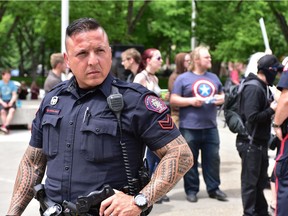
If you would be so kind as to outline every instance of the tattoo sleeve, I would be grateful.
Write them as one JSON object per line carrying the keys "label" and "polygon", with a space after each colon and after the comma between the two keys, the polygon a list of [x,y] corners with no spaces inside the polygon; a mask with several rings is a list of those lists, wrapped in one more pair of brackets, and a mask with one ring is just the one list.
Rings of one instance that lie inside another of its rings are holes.
{"label": "tattoo sleeve", "polygon": [[41,182],[43,178],[45,172],[46,164],[46,158],[41,149],[36,148],[29,146],[26,151],[20,163],[15,183],[12,197],[9,209],[7,215],[11,215],[16,216],[21,215],[33,197],[33,187]]}
{"label": "tattoo sleeve", "polygon": [[173,188],[175,185],[192,166],[193,164],[193,155],[189,147],[184,138],[181,135],[160,149],[155,152],[161,160],[152,176],[151,181],[142,189],[141,193],[145,194],[147,198],[150,206],[151,205],[160,198]]}

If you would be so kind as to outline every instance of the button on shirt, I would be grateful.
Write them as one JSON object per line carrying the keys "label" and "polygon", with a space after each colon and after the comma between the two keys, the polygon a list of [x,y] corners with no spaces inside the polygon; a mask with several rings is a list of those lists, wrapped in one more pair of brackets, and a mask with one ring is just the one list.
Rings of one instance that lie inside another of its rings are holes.
{"label": "button on shirt", "polygon": [[144,144],[152,150],[157,150],[180,135],[180,133],[171,120],[168,109],[165,103],[141,85],[133,83],[126,83],[115,79],[109,74],[103,84],[97,88],[80,96],[77,91],[75,77],[64,82],[45,96],[33,122],[32,133],[30,145],[37,148],[42,148],[44,153],[47,157],[47,176],[45,184],[46,193],[49,198],[60,203],[64,200],[75,202],[78,196],[88,194],[93,191],[100,189],[104,184],[109,184],[117,190],[127,185],[127,180],[120,141],[119,127],[116,116],[108,107],[107,98],[111,93],[111,84],[116,85],[124,100],[124,108],[121,115],[121,123],[123,135],[122,140],[126,145],[132,174],[135,178],[142,163]]}

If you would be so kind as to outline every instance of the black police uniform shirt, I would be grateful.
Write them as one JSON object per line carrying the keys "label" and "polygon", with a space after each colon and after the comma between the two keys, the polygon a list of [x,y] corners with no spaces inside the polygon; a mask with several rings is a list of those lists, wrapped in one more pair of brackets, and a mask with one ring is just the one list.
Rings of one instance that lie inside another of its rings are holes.
{"label": "black police uniform shirt", "polygon": [[283,89],[288,89],[288,71],[283,71],[281,75],[280,79],[277,85],[277,90],[278,88],[281,92]]}
{"label": "black police uniform shirt", "polygon": [[78,196],[87,195],[91,192],[100,189],[106,183],[116,189],[120,189],[127,185],[127,179],[120,142],[120,131],[117,122],[117,118],[109,108],[107,102],[107,98],[111,93],[111,85],[117,86],[124,99],[124,108],[121,115],[121,122],[123,134],[122,140],[126,144],[132,176],[136,176],[143,159],[143,152],[146,144],[153,151],[162,147],[180,135],[169,114],[169,110],[163,101],[141,85],[134,83],[127,83],[116,79],[109,74],[103,84],[81,96],[77,93],[77,85],[74,77],[58,85],[45,96],[33,121],[30,145],[37,148],[41,148],[47,157],[47,166],[45,188],[47,196],[54,201],[60,203],[64,200],[75,202]]}

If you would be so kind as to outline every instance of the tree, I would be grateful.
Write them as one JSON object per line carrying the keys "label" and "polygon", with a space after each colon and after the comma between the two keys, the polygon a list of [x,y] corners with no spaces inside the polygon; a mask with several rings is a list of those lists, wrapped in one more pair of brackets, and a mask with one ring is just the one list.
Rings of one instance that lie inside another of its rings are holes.
{"label": "tree", "polygon": [[[288,6],[288,1],[240,1],[196,1],[197,14],[194,35],[199,43],[209,45],[213,59],[214,72],[219,73],[220,62],[233,61],[245,62],[252,53],[264,50],[263,40],[259,24],[259,18],[264,18],[271,48],[274,54],[279,57],[286,55],[288,38],[287,15],[285,10]],[[81,8],[78,1],[70,1],[69,5],[70,11],[70,21],[82,17],[92,17],[97,19],[104,27],[109,35],[111,44],[142,44],[145,48],[154,47],[160,50],[163,57],[173,62],[176,53],[190,50],[190,42],[192,34],[191,23],[191,1],[167,0],[160,1],[144,0],[140,1],[131,0],[121,1],[81,1]],[[21,1],[12,0],[0,2],[0,31],[1,35],[0,42],[0,68],[19,68],[22,74],[28,72],[35,80],[38,63],[44,65],[46,69],[50,69],[49,57],[52,53],[61,51],[61,1]]]}
{"label": "tree", "polygon": [[[196,1],[197,13],[201,14],[196,19],[197,24],[195,28],[197,42],[206,44],[210,46],[212,55],[214,60],[213,65],[219,66],[220,62],[235,61],[247,62],[250,55],[256,52],[265,51],[263,40],[259,24],[259,20],[262,16],[265,21],[266,27],[271,49],[276,56],[280,57],[286,54],[283,50],[287,50],[287,43],[280,29],[282,28],[286,29],[283,21],[285,16],[285,8],[287,8],[287,2],[283,1],[272,2],[264,1],[246,2],[248,1],[226,1],[208,2]],[[219,67],[214,69],[214,72],[219,73]],[[277,22],[276,14],[278,14],[280,22]],[[281,23],[282,27],[279,25],[275,25],[275,23]]]}

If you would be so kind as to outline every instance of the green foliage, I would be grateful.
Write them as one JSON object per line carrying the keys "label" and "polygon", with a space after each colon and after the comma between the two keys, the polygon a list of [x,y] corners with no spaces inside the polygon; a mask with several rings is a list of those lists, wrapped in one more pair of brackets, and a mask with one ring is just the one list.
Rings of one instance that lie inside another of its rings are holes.
{"label": "green foliage", "polygon": [[[100,1],[69,1],[69,21],[82,17],[92,17],[97,19],[103,26],[108,33],[111,44],[142,44],[145,48],[154,47],[160,50],[164,59],[168,58],[170,62],[174,62],[174,57],[178,52],[189,51],[192,33],[191,22],[191,0],[174,0],[150,1],[146,0]],[[245,62],[252,53],[265,50],[259,22],[260,17],[264,18],[271,49],[276,56],[281,57],[287,54],[288,31],[286,10],[288,6],[288,1],[239,1],[196,1],[196,24],[193,34],[198,44],[203,43],[210,47],[214,62],[239,61]],[[4,12],[0,20],[0,57],[0,68],[19,68],[22,74],[27,73],[35,80],[37,64],[43,64],[46,69],[50,69],[49,58],[52,53],[61,51],[61,0],[49,1],[27,1],[11,0],[9,1],[0,1],[0,6]],[[127,15],[131,10],[131,18]]]}
{"label": "green foliage", "polygon": [[159,85],[161,89],[168,89],[168,77],[159,77]]}
{"label": "green foliage", "polygon": [[[198,41],[209,45],[214,59],[220,61],[239,61],[246,62],[250,55],[256,52],[264,52],[265,50],[262,34],[259,22],[260,17],[264,19],[271,49],[276,56],[281,56],[286,55],[285,50],[287,50],[287,42],[284,38],[280,28],[274,15],[271,10],[271,5],[275,6],[279,13],[285,14],[285,6],[287,6],[287,2],[281,1],[274,2],[262,1],[223,1],[211,2],[197,1],[197,7],[199,15],[196,20],[197,24],[196,29],[196,36],[199,40]],[[201,14],[207,14],[204,16]]]}
{"label": "green foliage", "polygon": [[[23,76],[19,77],[12,77],[11,80],[20,81],[18,82],[25,81],[26,85],[29,86],[30,86],[33,81],[32,77],[26,77]],[[36,79],[36,83],[39,87],[43,88],[43,86],[45,79],[43,77],[39,76]]]}

